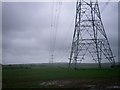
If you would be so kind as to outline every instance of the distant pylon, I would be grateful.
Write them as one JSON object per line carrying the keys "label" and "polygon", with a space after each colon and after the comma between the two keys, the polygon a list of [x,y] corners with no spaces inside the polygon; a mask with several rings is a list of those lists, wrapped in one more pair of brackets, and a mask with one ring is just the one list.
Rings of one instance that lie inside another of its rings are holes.
{"label": "distant pylon", "polygon": [[49,62],[49,63],[53,63],[53,58],[54,60],[53,56],[55,55],[52,54],[50,59]]}
{"label": "distant pylon", "polygon": [[101,62],[103,59],[107,59],[111,64],[112,65],[116,64],[115,63],[114,57],[111,49],[110,46],[105,30],[103,25],[100,13],[98,2],[97,0],[78,0],[76,4],[76,11],[75,28],[73,38],[71,50],[69,62],[69,68],[73,62],[73,64],[75,69],[78,68],[77,66],[79,62],[80,62],[86,58],[85,56],[89,54],[92,59],[93,60],[97,62],[99,66],[100,69],[101,67]]}

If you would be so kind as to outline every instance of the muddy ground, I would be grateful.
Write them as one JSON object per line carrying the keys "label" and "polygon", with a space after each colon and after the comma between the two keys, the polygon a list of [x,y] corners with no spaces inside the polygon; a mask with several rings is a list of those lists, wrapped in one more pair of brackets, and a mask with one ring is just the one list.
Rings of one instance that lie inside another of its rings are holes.
{"label": "muddy ground", "polygon": [[46,81],[42,81],[39,83],[40,87],[45,88],[80,88],[84,90],[84,89],[91,90],[120,90],[120,80],[118,79],[114,79],[110,78],[112,79],[103,79],[105,80],[101,79],[72,79],[66,80],[68,79],[64,80],[54,80]]}

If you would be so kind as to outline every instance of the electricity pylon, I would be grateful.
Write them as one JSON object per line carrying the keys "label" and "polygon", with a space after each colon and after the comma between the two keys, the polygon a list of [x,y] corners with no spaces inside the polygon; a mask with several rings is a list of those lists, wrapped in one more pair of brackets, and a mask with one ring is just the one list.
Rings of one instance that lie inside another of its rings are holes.
{"label": "electricity pylon", "polygon": [[[113,66],[115,63],[115,62],[113,54],[105,31],[102,21],[99,7],[98,2],[97,0],[78,0],[76,4],[76,11],[75,28],[73,38],[71,50],[69,64],[69,68],[72,62],[76,70],[78,63],[79,63],[87,57],[86,54],[89,54],[89,57],[93,58],[91,59],[97,62],[99,66],[100,69],[101,67],[101,61],[107,59]],[[89,59],[88,57],[87,59]]]}
{"label": "electricity pylon", "polygon": [[54,55],[52,54],[50,59],[49,62],[49,63],[53,63],[53,62],[54,57],[53,59]]}

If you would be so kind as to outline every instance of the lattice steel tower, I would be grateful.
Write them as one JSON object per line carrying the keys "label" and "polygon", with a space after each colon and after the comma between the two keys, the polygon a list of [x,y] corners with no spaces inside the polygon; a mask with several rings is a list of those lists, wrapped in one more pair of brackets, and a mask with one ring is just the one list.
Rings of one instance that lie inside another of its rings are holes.
{"label": "lattice steel tower", "polygon": [[[98,1],[96,0],[78,0],[76,4],[76,11],[75,28],[73,38],[71,50],[69,63],[69,67],[72,65],[70,64],[74,65],[75,69],[79,66],[76,66],[83,60],[85,59],[86,54],[88,55],[87,57],[91,57],[92,59],[93,60],[97,62],[100,68],[101,68],[101,61],[106,59],[108,61],[112,64],[110,65],[114,65],[115,63],[114,57],[111,49],[110,46],[105,30],[102,22],[99,8]],[[90,58],[87,58],[88,59]]]}

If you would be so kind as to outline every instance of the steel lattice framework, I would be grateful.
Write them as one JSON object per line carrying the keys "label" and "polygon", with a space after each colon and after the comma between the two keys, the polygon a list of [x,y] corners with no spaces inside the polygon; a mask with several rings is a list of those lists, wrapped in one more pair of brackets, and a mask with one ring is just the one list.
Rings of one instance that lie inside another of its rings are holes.
{"label": "steel lattice framework", "polygon": [[76,11],[75,28],[73,38],[71,50],[69,64],[69,68],[72,64],[76,65],[73,67],[77,68],[77,64],[83,60],[88,52],[92,59],[98,63],[100,68],[101,68],[101,62],[103,59],[107,59],[113,66],[115,63],[114,57],[111,49],[110,46],[105,30],[103,25],[100,13],[98,2],[97,0],[86,0],[88,1],[82,0],[78,0],[76,4]]}

